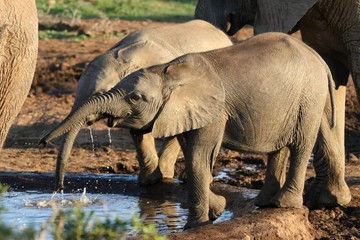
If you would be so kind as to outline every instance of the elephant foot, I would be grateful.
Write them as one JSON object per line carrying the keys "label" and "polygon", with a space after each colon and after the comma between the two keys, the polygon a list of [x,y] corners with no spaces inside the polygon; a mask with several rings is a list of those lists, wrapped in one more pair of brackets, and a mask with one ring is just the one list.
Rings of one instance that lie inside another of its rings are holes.
{"label": "elephant foot", "polygon": [[[174,177],[175,166],[173,165],[176,163],[170,163],[168,160],[166,163],[164,159],[163,161],[163,156],[161,156],[161,158],[162,162],[159,161],[159,168],[163,179],[173,179]],[[166,164],[163,163],[165,162]]]}
{"label": "elephant foot", "polygon": [[271,200],[272,205],[275,205],[276,207],[287,208],[301,208],[303,204],[303,199],[301,194],[297,194],[289,191],[284,190],[286,191],[281,190],[279,193],[274,196]]}
{"label": "elephant foot", "polygon": [[178,179],[185,183],[187,182],[187,177],[188,179],[187,174],[185,170],[184,168],[180,173],[178,177]]}
{"label": "elephant foot", "polygon": [[254,203],[256,206],[263,207],[273,206],[274,205],[271,201],[271,199],[281,190],[276,188],[263,187],[262,189],[257,196]]}
{"label": "elephant foot", "polygon": [[174,172],[172,171],[173,172],[169,171],[171,172],[166,172],[162,170],[161,171],[162,179],[173,179],[174,177]]}
{"label": "elephant foot", "polygon": [[216,193],[211,192],[210,194],[209,201],[209,217],[211,221],[213,221],[217,219],[224,211],[226,206],[226,200],[223,196],[219,195],[214,194]]}
{"label": "elephant foot", "polygon": [[140,171],[139,175],[138,176],[138,181],[141,186],[146,186],[154,184],[160,182],[162,179],[162,175],[159,169],[157,168],[152,171],[150,170],[144,171]]}
{"label": "elephant foot", "polygon": [[212,221],[208,220],[206,221],[189,221],[185,224],[184,229],[185,230],[197,227],[202,226],[209,224],[212,224]]}
{"label": "elephant foot", "polygon": [[348,204],[351,200],[351,194],[348,186],[344,180],[341,183],[324,186],[324,185],[315,180],[314,180],[306,190],[306,193],[304,198],[305,204],[309,209],[313,209],[325,207],[328,208],[332,208],[340,205],[344,205]]}

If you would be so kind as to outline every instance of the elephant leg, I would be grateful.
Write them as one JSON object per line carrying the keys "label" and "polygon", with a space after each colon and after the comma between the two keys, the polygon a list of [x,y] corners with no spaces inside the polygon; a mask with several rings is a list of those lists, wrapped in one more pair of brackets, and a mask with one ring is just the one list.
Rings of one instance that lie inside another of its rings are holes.
{"label": "elephant leg", "polygon": [[310,157],[313,146],[307,141],[301,145],[291,146],[289,151],[291,151],[289,172],[283,187],[271,200],[274,205],[278,207],[286,207],[301,208],[303,204],[303,198],[302,193],[303,193],[305,177],[307,166],[308,161]]}
{"label": "elephant leg", "polygon": [[158,157],[155,145],[155,141],[151,134],[152,133],[142,134],[137,134],[136,131],[130,131],[132,137],[134,142],[140,167],[140,172],[138,177],[138,181],[140,185],[144,186],[148,185],[153,184],[160,181],[162,177],[160,171],[158,167]]}
{"label": "elephant leg", "polygon": [[189,196],[189,212],[188,221],[185,227],[185,229],[210,223],[209,214],[211,218],[216,218],[225,210],[225,203],[223,207],[214,203],[217,199],[225,200],[210,191],[210,184],[212,180],[211,170],[220,148],[221,144],[225,125],[225,121],[214,123],[206,127],[184,133],[185,138],[187,143],[185,156],[186,164],[186,170],[188,178]]}
{"label": "elephant leg", "polygon": [[159,166],[161,174],[163,179],[169,178],[173,178],[174,176],[174,170],[175,164],[178,154],[180,150],[180,146],[178,141],[176,137],[170,137],[165,139],[161,152],[159,154]]}
{"label": "elephant leg", "polygon": [[345,181],[345,155],[344,142],[345,108],[345,102],[346,86],[341,86],[335,91],[336,107],[336,126],[332,130],[329,124],[329,119],[331,114],[330,110],[326,109],[326,112],[323,116],[317,142],[314,149],[314,166],[316,174],[316,178],[315,179],[306,190],[305,199],[305,203],[309,208],[332,207],[339,205],[344,205],[350,202],[351,198],[351,193]]}
{"label": "elephant leg", "polygon": [[268,161],[266,174],[265,181],[264,185],[255,200],[255,205],[260,206],[272,206],[271,200],[281,189],[286,179],[286,173],[287,165],[289,154],[289,150],[286,146],[285,148],[279,150],[268,155]]}
{"label": "elephant leg", "polygon": [[[184,156],[185,160],[186,158],[186,145],[187,147],[186,141],[184,137],[185,136],[179,135],[178,134],[177,139],[179,144],[180,144],[182,152],[183,152]],[[187,181],[187,176],[186,169],[183,169],[179,174],[178,179],[184,182],[185,184]]]}

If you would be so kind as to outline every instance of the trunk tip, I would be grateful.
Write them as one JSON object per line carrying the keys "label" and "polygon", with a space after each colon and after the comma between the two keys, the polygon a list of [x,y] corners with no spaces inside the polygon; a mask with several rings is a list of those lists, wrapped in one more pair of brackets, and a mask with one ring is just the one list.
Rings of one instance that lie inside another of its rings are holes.
{"label": "trunk tip", "polygon": [[64,189],[64,186],[62,185],[57,185],[56,188],[55,192],[57,193],[61,193]]}
{"label": "trunk tip", "polygon": [[47,143],[48,142],[44,139],[47,137],[44,137],[39,141],[39,145],[43,147],[46,147]]}

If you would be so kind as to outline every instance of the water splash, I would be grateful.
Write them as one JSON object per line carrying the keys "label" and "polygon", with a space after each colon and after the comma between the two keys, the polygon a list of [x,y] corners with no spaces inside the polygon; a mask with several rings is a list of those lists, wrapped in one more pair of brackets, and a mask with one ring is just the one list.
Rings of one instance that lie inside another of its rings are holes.
{"label": "water splash", "polygon": [[112,169],[113,164],[112,162],[112,158],[110,152],[112,151],[110,150],[112,147],[112,139],[111,132],[111,128],[107,128],[108,132],[109,146],[108,158],[108,162],[109,166],[107,166],[108,171],[109,170]]}
{"label": "water splash", "polygon": [[77,205],[75,204],[79,202],[83,205],[93,204],[97,202],[96,198],[94,198],[90,199],[86,194],[86,188],[84,188],[81,197],[78,199],[68,196],[66,199],[62,190],[61,192],[61,196],[57,198],[58,192],[54,192],[49,199],[24,199],[24,206],[28,207],[45,208],[53,208],[61,206],[63,207]]}
{"label": "water splash", "polygon": [[80,198],[80,202],[83,204],[87,204],[92,202],[86,195],[86,188],[85,186],[82,194]]}
{"label": "water splash", "polygon": [[108,132],[109,144],[111,147],[112,141],[111,132],[111,128],[108,128]]}

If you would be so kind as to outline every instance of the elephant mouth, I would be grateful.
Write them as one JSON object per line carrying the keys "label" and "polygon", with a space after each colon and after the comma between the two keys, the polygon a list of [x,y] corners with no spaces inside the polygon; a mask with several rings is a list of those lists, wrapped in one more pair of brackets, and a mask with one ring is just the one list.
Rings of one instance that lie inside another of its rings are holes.
{"label": "elephant mouth", "polygon": [[137,135],[150,133],[152,130],[152,125],[148,125],[141,129],[139,129],[133,128],[132,124],[126,124],[124,121],[124,119],[118,118],[114,116],[107,116],[107,126],[110,128],[114,127],[119,126],[130,129],[133,132]]}
{"label": "elephant mouth", "polygon": [[108,119],[107,123],[108,127],[111,127],[109,128],[114,127],[115,117],[113,116],[108,116],[107,121]]}
{"label": "elephant mouth", "polygon": [[107,117],[107,126],[110,128],[118,126],[122,123],[124,119],[110,115],[105,116]]}

